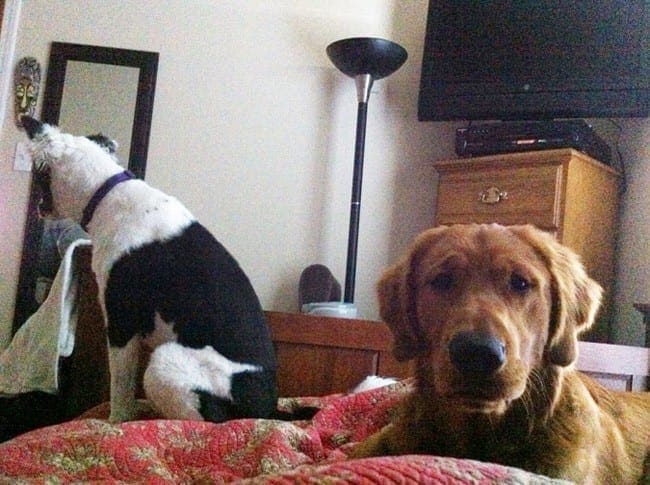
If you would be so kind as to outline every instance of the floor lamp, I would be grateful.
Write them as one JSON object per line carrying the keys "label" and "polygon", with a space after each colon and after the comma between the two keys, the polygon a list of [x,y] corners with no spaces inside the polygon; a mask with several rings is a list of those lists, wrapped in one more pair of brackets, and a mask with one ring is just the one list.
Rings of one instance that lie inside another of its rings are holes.
{"label": "floor lamp", "polygon": [[344,303],[354,303],[354,298],[357,252],[364,154],[367,113],[368,102],[373,82],[388,76],[401,67],[407,58],[407,52],[403,47],[391,41],[379,38],[349,38],[334,42],[327,47],[326,52],[333,64],[342,72],[355,80],[358,104],[353,176],[348,241],[346,272],[344,298]]}

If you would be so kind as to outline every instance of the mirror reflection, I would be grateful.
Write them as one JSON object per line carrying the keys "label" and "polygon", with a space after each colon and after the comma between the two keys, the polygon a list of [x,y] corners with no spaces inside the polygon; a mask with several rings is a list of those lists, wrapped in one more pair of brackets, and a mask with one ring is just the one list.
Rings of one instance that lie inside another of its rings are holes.
{"label": "mirror reflection", "polygon": [[[69,61],[67,66],[61,105],[59,124],[64,131],[77,134],[89,134],[99,132],[118,142],[116,153],[118,159],[126,163],[128,160],[138,86],[139,68],[74,61]],[[101,99],[101,104],[95,101]]]}

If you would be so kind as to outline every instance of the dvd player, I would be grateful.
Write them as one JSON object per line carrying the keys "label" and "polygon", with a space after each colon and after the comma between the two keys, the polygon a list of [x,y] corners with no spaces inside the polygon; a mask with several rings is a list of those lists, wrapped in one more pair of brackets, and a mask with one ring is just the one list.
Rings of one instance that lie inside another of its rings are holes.
{"label": "dvd player", "polygon": [[611,149],[594,131],[592,127],[583,120],[559,120],[557,121],[485,123],[456,129],[456,154],[461,157],[467,157],[505,153],[563,148],[574,148],[603,163],[611,165]]}

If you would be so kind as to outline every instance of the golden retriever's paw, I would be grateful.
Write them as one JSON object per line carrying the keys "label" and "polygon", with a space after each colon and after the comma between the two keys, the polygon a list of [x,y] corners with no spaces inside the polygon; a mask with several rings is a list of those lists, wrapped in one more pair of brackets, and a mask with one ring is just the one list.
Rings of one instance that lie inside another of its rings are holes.
{"label": "golden retriever's paw", "polygon": [[394,428],[394,427],[391,423],[378,432],[372,435],[353,448],[348,455],[348,459],[368,458],[366,457],[393,455],[398,454],[390,445]]}

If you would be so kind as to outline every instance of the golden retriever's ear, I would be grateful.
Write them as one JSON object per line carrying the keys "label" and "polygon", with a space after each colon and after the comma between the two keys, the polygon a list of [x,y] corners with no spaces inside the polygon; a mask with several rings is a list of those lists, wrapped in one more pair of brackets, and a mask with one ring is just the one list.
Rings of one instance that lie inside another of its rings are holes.
{"label": "golden retriever's ear", "polygon": [[404,258],[385,271],[377,286],[380,315],[383,321],[387,323],[394,336],[393,353],[397,361],[406,361],[416,356],[418,347],[418,339],[409,314],[410,301],[408,278],[410,262],[410,258]]}
{"label": "golden retriever's ear", "polygon": [[447,229],[443,225],[424,232],[418,236],[413,244],[397,263],[387,269],[378,283],[377,287],[380,315],[383,321],[387,323],[394,336],[393,354],[398,361],[405,361],[413,358],[428,349],[421,334],[417,318],[415,301],[417,286],[415,276],[421,257],[440,234]]}
{"label": "golden retriever's ear", "polygon": [[577,335],[588,329],[593,324],[600,305],[603,291],[599,284],[588,276],[578,256],[570,249],[557,242],[551,235],[531,226],[512,226],[512,231],[535,248],[545,261],[552,278],[552,301],[551,318],[546,346],[546,354],[551,363],[560,366],[567,366],[577,359]]}

